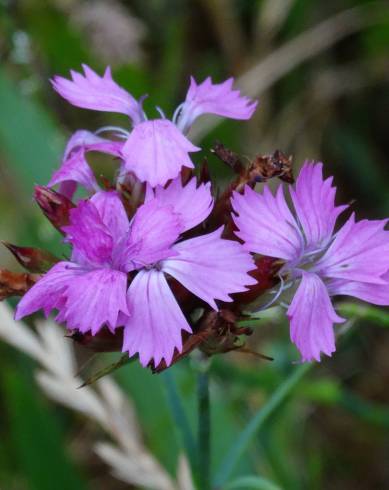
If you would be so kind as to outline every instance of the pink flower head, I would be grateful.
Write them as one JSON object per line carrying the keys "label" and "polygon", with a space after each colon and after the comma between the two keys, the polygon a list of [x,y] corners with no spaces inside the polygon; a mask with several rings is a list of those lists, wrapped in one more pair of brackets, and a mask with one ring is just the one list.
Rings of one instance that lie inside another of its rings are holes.
{"label": "pink flower head", "polygon": [[68,141],[63,157],[62,163],[59,169],[55,171],[47,186],[52,187],[60,183],[60,193],[71,199],[79,183],[86,189],[91,192],[100,190],[92,170],[89,165],[86,159],[86,153],[92,151],[97,151],[109,154],[116,157],[120,157],[123,143],[118,141],[111,141],[100,137],[86,130],[77,130]]}
{"label": "pink flower head", "polygon": [[344,321],[334,310],[330,297],[337,295],[350,295],[378,305],[389,305],[389,232],[384,229],[387,221],[355,221],[354,215],[334,234],[334,226],[339,215],[348,206],[335,206],[335,189],[332,185],[332,178],[323,179],[321,163],[315,164],[307,162],[300,171],[295,188],[289,186],[295,213],[290,212],[281,186],[274,196],[266,185],[261,195],[246,187],[243,195],[235,193],[232,200],[233,209],[238,215],[233,217],[238,230],[235,234],[245,242],[244,247],[252,252],[282,259],[286,262],[280,273],[288,276],[289,285],[298,284],[297,290],[287,312],[290,322],[291,338],[300,351],[303,361],[320,360],[320,352],[330,356],[335,350],[333,324]]}
{"label": "pink flower head", "polygon": [[181,330],[191,332],[191,328],[169,285],[170,278],[174,278],[188,290],[217,310],[216,300],[231,301],[230,294],[247,290],[245,288],[256,281],[246,273],[254,268],[252,258],[239,243],[221,238],[221,229],[206,235],[180,241],[180,235],[186,230],[196,226],[208,216],[212,208],[212,199],[209,186],[203,184],[197,187],[194,178],[184,187],[179,178],[166,188],[148,189],[146,201],[129,222],[119,196],[114,192],[99,192],[87,201],[82,201],[70,214],[70,225],[64,228],[67,240],[73,247],[71,260],[60,262],[47,272],[27,293],[19,303],[16,314],[18,319],[42,308],[47,316],[53,308],[59,311],[57,319],[67,324],[68,328],[95,334],[106,324],[112,331],[124,325],[123,351],[131,356],[138,353],[141,362],[145,367],[152,359],[157,366],[163,358],[168,366],[171,362],[175,349],[182,351]]}
{"label": "pink flower head", "polygon": [[183,166],[193,168],[189,154],[201,150],[189,141],[185,135],[196,118],[205,113],[215,114],[234,119],[250,119],[255,109],[257,103],[240,95],[239,91],[232,89],[233,79],[214,85],[209,77],[198,86],[192,77],[185,101],[178,106],[171,122],[165,117],[153,120],[147,120],[140,102],[113,81],[110,70],[108,68],[102,78],[84,64],[84,75],[71,71],[72,81],[56,75],[52,82],[54,89],[63,97],[75,106],[96,110],[124,113],[131,119],[133,129],[130,134],[122,130],[128,137],[122,149],[125,169],[129,172],[133,172],[141,182],[146,182],[153,186],[166,184],[168,180],[176,178]]}

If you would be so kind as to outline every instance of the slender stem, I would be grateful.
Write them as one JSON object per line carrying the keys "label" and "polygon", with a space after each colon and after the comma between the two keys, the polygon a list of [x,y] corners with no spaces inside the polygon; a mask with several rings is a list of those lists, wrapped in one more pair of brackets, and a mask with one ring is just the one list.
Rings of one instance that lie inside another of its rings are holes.
{"label": "slender stem", "polygon": [[198,376],[198,439],[198,462],[200,486],[201,490],[211,490],[210,471],[210,432],[211,428],[210,413],[209,379],[209,372],[200,372]]}

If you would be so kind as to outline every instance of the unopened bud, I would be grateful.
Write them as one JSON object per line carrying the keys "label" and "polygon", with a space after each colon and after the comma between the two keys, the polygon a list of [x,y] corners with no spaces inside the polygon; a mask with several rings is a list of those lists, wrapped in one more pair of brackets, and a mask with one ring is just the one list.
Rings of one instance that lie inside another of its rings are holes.
{"label": "unopened bud", "polygon": [[244,172],[245,168],[239,156],[235,153],[229,149],[225,147],[222,143],[216,142],[211,150],[211,152],[215,154],[220,160],[226,164],[236,173],[240,173]]}
{"label": "unopened bud", "polygon": [[61,228],[69,224],[69,212],[75,205],[65,196],[47,187],[41,186],[35,186],[34,196],[36,201],[49,221],[62,233]]}
{"label": "unopened bud", "polygon": [[25,247],[21,247],[2,241],[1,243],[13,254],[16,259],[24,268],[30,272],[39,273],[45,272],[49,269],[55,264],[59,261],[59,259],[47,251],[35,248]]}

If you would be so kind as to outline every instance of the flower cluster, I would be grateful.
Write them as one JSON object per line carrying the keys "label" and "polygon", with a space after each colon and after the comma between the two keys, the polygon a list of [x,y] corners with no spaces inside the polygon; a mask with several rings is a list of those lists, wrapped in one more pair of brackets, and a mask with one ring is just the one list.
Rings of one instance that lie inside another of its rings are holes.
{"label": "flower cluster", "polygon": [[[253,259],[237,241],[222,239],[223,227],[185,239],[183,235],[203,223],[212,211],[213,201],[210,182],[197,185],[195,176],[183,184],[181,167],[194,168],[188,153],[199,150],[184,135],[198,116],[207,112],[237,119],[249,119],[257,105],[232,88],[232,79],[220,84],[213,84],[209,78],[199,85],[192,79],[186,99],[177,109],[172,121],[165,119],[147,120],[141,103],[114,82],[109,69],[101,77],[84,65],[84,76],[72,71],[72,81],[55,76],[52,86],[73,105],[96,110],[119,112],[128,115],[133,128],[130,133],[120,128],[113,128],[118,140],[108,140],[86,130],[77,131],[68,142],[61,165],[49,182],[49,187],[59,185],[59,194],[72,199],[79,184],[92,194],[89,199],[79,201],[74,208],[69,209],[68,224],[60,227],[72,249],[70,260],[58,262],[26,293],[18,305],[15,317],[19,319],[41,309],[48,315],[53,309],[58,311],[56,319],[71,330],[96,335],[105,327],[113,333],[122,328],[122,351],[138,355],[141,363],[146,366],[151,360],[156,367],[163,361],[169,366],[176,350],[182,350],[182,331],[192,333],[192,328],[177,301],[179,284],[211,308],[218,309],[216,302],[232,302],[230,294],[242,292],[257,281],[247,274],[254,266]],[[97,151],[115,156],[121,163],[114,189],[102,190],[86,159],[86,152]],[[128,213],[125,206],[125,197],[117,190],[126,180],[140,191],[135,213]]]}
{"label": "flower cluster", "polygon": [[[161,118],[148,120],[142,105],[144,97],[137,100],[113,80],[109,68],[101,77],[85,65],[83,74],[71,72],[71,80],[56,76],[52,82],[54,89],[70,103],[81,108],[122,113],[129,117],[129,128],[105,127],[95,132],[80,129],[68,141],[61,164],[46,188],[37,187],[35,199],[71,248],[69,259],[60,260],[42,251],[6,245],[28,270],[40,274],[23,280],[19,289],[8,287],[7,294],[24,294],[16,309],[17,320],[41,309],[47,315],[56,310],[56,320],[64,325],[75,335],[119,339],[121,350],[131,356],[137,354],[143,366],[166,367],[197,346],[205,349],[204,339],[212,339],[213,350],[220,335],[224,343],[220,351],[235,348],[236,336],[248,332],[236,323],[250,303],[266,290],[279,284],[276,301],[286,292],[296,292],[286,310],[291,326],[291,338],[299,350],[304,361],[320,358],[321,352],[330,355],[335,350],[333,324],[343,321],[336,313],[330,299],[333,295],[350,295],[377,304],[389,304],[389,232],[384,230],[386,221],[356,221],[353,214],[334,235],[335,222],[346,206],[335,206],[335,190],[330,179],[323,180],[321,164],[306,163],[290,192],[295,214],[288,208],[281,185],[274,196],[265,183],[261,194],[254,190],[255,184],[276,176],[289,183],[293,181],[289,160],[278,151],[271,157],[258,157],[247,167],[234,155],[219,144],[219,156],[230,164],[239,175],[224,193],[214,192],[205,172],[199,182],[193,174],[194,165],[189,154],[201,150],[190,142],[186,135],[194,120],[206,113],[242,120],[252,117],[257,104],[233,89],[233,79],[215,85],[210,78],[199,84],[192,78],[185,98],[169,121],[160,109]],[[100,185],[87,160],[87,153],[94,151],[114,156],[119,165],[114,182]],[[75,192],[80,184],[88,193],[88,197],[77,201]],[[113,140],[99,136],[106,131],[114,134]]]}

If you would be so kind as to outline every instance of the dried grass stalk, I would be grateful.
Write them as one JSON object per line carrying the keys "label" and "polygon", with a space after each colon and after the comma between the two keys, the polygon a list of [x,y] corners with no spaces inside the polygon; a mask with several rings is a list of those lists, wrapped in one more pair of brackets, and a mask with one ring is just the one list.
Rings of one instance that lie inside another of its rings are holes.
{"label": "dried grass stalk", "polygon": [[72,343],[65,341],[63,329],[50,320],[41,321],[37,323],[36,333],[25,324],[14,320],[12,310],[4,303],[0,303],[0,338],[17,349],[25,353],[39,363],[40,368],[36,374],[37,382],[49,398],[72,410],[82,413],[88,420],[92,420],[100,426],[110,438],[110,442],[104,441],[97,441],[93,449],[111,469],[112,475],[118,479],[136,486],[158,490],[194,490],[189,467],[185,456],[179,458],[176,483],[143,444],[137,417],[132,403],[113,379],[108,376],[100,380],[92,387],[77,388],[84,382],[76,373],[77,369]]}

